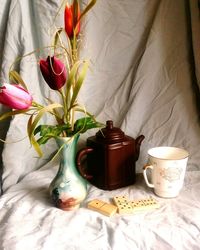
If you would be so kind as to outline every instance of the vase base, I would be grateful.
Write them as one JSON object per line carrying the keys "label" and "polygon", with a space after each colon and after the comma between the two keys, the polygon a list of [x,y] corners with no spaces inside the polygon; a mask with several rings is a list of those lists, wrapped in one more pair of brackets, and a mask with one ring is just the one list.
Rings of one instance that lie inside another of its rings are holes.
{"label": "vase base", "polygon": [[55,199],[54,202],[55,204],[57,208],[58,208],[65,211],[70,211],[78,209],[80,206],[80,202],[82,202],[78,199],[73,198],[69,198],[69,199],[64,200],[58,199],[55,203]]}
{"label": "vase base", "polygon": [[80,206],[80,204],[76,204],[78,205],[72,206],[68,207],[70,206],[66,207],[64,206],[59,206],[58,208],[64,211],[70,211],[77,210]]}

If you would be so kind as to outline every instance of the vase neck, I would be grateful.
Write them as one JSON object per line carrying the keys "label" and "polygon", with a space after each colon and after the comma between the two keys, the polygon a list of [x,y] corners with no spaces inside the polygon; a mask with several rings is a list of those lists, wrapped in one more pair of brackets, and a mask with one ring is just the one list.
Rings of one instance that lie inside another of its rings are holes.
{"label": "vase neck", "polygon": [[63,172],[63,171],[74,172],[75,174],[79,174],[78,173],[75,162],[76,152],[79,135],[75,135],[77,136],[69,137],[60,137],[56,139],[57,144],[59,147],[61,160],[60,163],[60,171]]}
{"label": "vase neck", "polygon": [[74,135],[76,136],[68,137],[58,137],[56,138],[56,142],[59,148],[61,148],[62,151],[62,148],[66,147],[71,144],[76,144],[76,146],[79,138],[79,135]]}

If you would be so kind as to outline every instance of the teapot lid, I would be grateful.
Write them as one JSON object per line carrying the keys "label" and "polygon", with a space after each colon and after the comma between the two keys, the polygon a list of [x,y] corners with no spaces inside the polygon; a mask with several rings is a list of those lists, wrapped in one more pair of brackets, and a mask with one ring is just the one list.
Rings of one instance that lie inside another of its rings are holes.
{"label": "teapot lid", "polygon": [[106,123],[106,127],[100,130],[96,133],[96,137],[98,140],[102,140],[108,143],[111,143],[120,142],[124,140],[124,136],[125,136],[124,132],[119,128],[113,126],[113,122],[112,120],[108,120]]}

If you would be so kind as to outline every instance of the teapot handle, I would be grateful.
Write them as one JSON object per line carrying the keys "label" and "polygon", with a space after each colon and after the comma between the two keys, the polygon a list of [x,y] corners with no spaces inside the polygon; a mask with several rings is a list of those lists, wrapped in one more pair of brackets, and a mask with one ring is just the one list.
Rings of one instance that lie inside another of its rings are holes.
{"label": "teapot handle", "polygon": [[144,135],[141,135],[137,137],[136,140],[136,145],[139,147],[141,144],[145,137]]}
{"label": "teapot handle", "polygon": [[92,179],[93,177],[92,175],[88,175],[85,171],[82,165],[82,161],[81,161],[83,156],[87,155],[87,154],[92,152],[93,150],[93,148],[87,147],[86,148],[79,150],[76,157],[76,164],[81,175],[83,177],[88,180]]}
{"label": "teapot handle", "polygon": [[137,161],[139,157],[140,152],[140,148],[141,144],[145,137],[144,135],[141,135],[137,137],[135,143],[136,141],[136,151],[135,160]]}

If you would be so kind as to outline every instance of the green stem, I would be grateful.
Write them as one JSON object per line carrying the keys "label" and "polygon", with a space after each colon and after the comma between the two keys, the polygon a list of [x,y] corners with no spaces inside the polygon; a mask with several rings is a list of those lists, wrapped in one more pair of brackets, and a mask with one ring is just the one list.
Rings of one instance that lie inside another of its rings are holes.
{"label": "green stem", "polygon": [[[72,67],[73,67],[77,60],[77,49],[76,36],[74,32],[73,38],[70,40],[72,51]],[[70,108],[71,121],[72,129],[73,131],[74,127],[75,113],[73,107],[71,110]],[[72,95],[75,87],[75,80],[71,87],[70,95]]]}
{"label": "green stem", "polygon": [[32,106],[38,108],[36,109],[40,109],[44,107],[44,106],[34,101],[32,102]]}
{"label": "green stem", "polygon": [[67,106],[66,99],[63,89],[62,88],[57,91],[61,94],[64,110],[64,122],[67,122],[68,124],[68,110]]}

